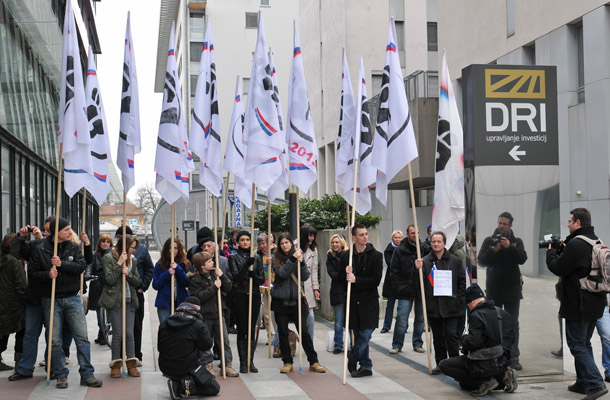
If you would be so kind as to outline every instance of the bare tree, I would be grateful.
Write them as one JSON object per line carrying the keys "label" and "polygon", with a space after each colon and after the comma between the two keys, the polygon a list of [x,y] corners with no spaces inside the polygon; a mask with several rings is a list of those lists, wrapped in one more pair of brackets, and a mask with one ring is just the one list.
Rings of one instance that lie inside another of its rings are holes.
{"label": "bare tree", "polygon": [[139,187],[136,192],[136,206],[146,213],[147,220],[153,215],[159,204],[161,199],[160,195],[152,184],[148,184]]}

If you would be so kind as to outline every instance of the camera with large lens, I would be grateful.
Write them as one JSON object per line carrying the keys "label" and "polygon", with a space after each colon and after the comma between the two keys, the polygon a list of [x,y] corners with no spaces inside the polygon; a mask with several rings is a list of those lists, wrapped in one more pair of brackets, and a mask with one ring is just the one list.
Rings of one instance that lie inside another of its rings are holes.
{"label": "camera with large lens", "polygon": [[562,243],[559,235],[550,235],[552,236],[548,239],[541,241],[538,242],[538,246],[540,249],[547,248],[551,244],[551,248],[556,250],[561,249],[563,245]]}
{"label": "camera with large lens", "polygon": [[492,246],[492,247],[498,244],[505,236],[499,233],[496,234],[491,236],[490,239],[490,246]]}

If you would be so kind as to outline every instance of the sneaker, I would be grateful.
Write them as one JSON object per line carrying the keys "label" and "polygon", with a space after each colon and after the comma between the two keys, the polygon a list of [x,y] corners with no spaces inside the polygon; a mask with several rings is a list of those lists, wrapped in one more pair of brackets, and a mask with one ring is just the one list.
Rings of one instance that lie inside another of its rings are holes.
{"label": "sneaker", "polygon": [[425,353],[425,350],[420,346],[414,346],[413,349],[415,352],[420,353]]}
{"label": "sneaker", "polygon": [[581,386],[582,385],[577,382],[573,384],[568,386],[567,389],[572,392],[583,394],[587,394],[587,390]]}
{"label": "sneaker", "polygon": [[65,365],[70,365],[70,359],[67,357],[65,357]]}
{"label": "sneaker", "polygon": [[382,328],[380,332],[382,334],[390,332],[388,331],[390,330],[386,328]]}
{"label": "sneaker", "polygon": [[10,376],[9,376],[8,380],[11,381],[17,381],[25,379],[31,378],[34,376],[32,375],[23,375],[18,372],[15,372],[15,373]]}
{"label": "sneaker", "polygon": [[503,381],[504,385],[504,391],[508,393],[512,393],[513,392],[517,389],[518,385],[517,379],[517,375],[513,369],[508,367],[505,373]]}
{"label": "sneaker", "polygon": [[389,352],[389,354],[396,354],[402,351],[400,350],[402,349],[396,348],[392,348]]}
{"label": "sneaker", "polygon": [[608,390],[605,384],[599,387],[587,390],[586,396],[581,400],[593,400],[603,396],[608,393]]}
{"label": "sneaker", "polygon": [[498,382],[495,378],[490,378],[482,383],[478,388],[472,391],[473,396],[485,396],[491,391],[497,387],[499,383]]}
{"label": "sneaker", "polygon": [[44,367],[46,366],[46,362],[44,360],[38,363],[39,367]]}
{"label": "sneaker", "polygon": [[103,384],[103,382],[95,377],[93,374],[92,376],[91,376],[87,378],[82,378],[81,376],[80,384],[81,386],[96,387],[101,387]]}
{"label": "sneaker", "polygon": [[522,365],[520,364],[518,359],[514,359],[516,360],[512,360],[511,363],[510,367],[515,370],[519,371],[522,370]]}
{"label": "sneaker", "polygon": [[351,375],[354,378],[364,377],[368,376],[372,376],[372,370],[360,368],[360,369],[357,370],[352,372]]}
{"label": "sneaker", "polygon": [[68,388],[68,384],[67,377],[59,377],[58,379],[57,377],[56,388],[59,389],[66,389]]}

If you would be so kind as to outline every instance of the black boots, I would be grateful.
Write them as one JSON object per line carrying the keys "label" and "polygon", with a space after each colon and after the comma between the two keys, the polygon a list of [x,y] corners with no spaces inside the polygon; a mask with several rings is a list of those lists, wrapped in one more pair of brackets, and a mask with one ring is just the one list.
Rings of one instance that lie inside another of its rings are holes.
{"label": "black boots", "polygon": [[248,372],[247,353],[247,346],[248,342],[244,340],[238,340],[237,343],[237,347],[240,363],[239,373],[246,373]]}
{"label": "black boots", "polygon": [[251,342],[250,367],[250,372],[253,373],[258,373],[258,369],[255,366],[253,362],[254,354],[256,349],[257,343],[258,342],[254,340]]}

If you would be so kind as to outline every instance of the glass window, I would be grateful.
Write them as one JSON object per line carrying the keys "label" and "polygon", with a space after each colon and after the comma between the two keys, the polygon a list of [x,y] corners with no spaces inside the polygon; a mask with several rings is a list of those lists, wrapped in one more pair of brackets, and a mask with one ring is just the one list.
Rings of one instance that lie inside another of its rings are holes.
{"label": "glass window", "polygon": [[200,62],[201,58],[202,51],[204,46],[204,42],[190,42],[190,61],[193,62]]}
{"label": "glass window", "polygon": [[248,13],[248,11],[245,15],[246,21],[245,28],[250,29],[257,29],[258,27],[258,13]]}
{"label": "glass window", "polygon": [[577,63],[578,71],[578,103],[585,103],[585,89],[584,66],[584,50],[583,27],[582,22],[576,26],[577,42],[577,57],[578,65]]}
{"label": "glass window", "polygon": [[29,223],[36,225],[40,224],[38,213],[39,208],[38,187],[38,172],[37,165],[33,163],[30,163],[29,168]]}
{"label": "glass window", "polygon": [[427,33],[428,51],[438,51],[438,42],[437,27],[437,23],[435,22],[428,22],[427,25]]}
{"label": "glass window", "polygon": [[261,6],[270,6],[270,0],[261,0],[260,3]]}
{"label": "glass window", "polygon": [[189,29],[190,27],[190,40],[204,41],[205,23],[204,13],[191,11],[189,14],[190,20]]}
{"label": "glass window", "polygon": [[10,152],[9,148],[3,145],[1,148],[0,160],[1,158],[1,188],[2,192],[1,201],[2,208],[1,217],[1,221],[3,229],[3,235],[11,232],[9,209],[11,209],[10,202],[10,183],[12,179],[10,165]]}

